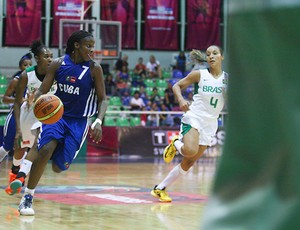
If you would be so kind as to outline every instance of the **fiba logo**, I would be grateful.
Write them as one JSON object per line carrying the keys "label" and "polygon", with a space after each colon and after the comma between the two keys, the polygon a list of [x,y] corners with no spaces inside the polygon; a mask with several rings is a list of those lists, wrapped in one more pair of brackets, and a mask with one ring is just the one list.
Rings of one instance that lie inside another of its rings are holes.
{"label": "fiba logo", "polygon": [[178,135],[179,131],[169,131],[157,130],[153,130],[152,133],[152,142],[153,146],[160,146],[164,147],[169,144],[174,135]]}

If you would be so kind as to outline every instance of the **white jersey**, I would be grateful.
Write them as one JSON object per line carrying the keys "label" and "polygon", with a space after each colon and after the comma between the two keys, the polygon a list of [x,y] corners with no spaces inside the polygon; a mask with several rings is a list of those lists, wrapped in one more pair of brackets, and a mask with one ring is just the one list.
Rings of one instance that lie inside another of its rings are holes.
{"label": "white jersey", "polygon": [[203,117],[217,119],[220,113],[224,106],[225,102],[224,94],[227,87],[228,75],[227,73],[223,72],[219,78],[215,78],[209,73],[208,69],[202,69],[198,71],[200,71],[201,75],[199,83],[195,86],[195,90],[192,103],[190,107],[191,112]]}
{"label": "white jersey", "polygon": [[[27,147],[32,147],[33,144],[36,137],[36,132],[35,130],[41,126],[41,122],[38,121],[33,112],[33,107],[28,108],[26,100],[21,106],[20,111],[20,125],[23,141],[22,139],[21,146],[22,148]],[[27,89],[25,97],[27,97],[27,93],[32,93],[39,88],[42,83],[38,78],[36,74],[36,66],[33,66],[26,69],[27,75],[28,76]],[[56,84],[51,87],[51,88],[49,92],[50,94],[54,94],[56,90]]]}
{"label": "white jersey", "polygon": [[205,145],[210,146],[212,142],[212,138],[215,134],[217,130],[218,126],[217,120],[224,106],[225,102],[225,91],[227,87],[228,75],[227,73],[223,72],[220,77],[216,79],[209,73],[208,68],[199,70],[201,75],[199,83],[195,85],[195,90],[193,98],[193,101],[188,110],[183,116],[181,121],[181,125],[180,140],[186,132],[190,130],[190,126],[194,128],[199,131],[199,145]]}

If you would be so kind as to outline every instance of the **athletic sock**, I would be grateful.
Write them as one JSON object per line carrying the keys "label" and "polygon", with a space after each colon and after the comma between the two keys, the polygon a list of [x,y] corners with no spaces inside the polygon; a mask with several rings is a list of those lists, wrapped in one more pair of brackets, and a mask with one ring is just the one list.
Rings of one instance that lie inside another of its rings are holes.
{"label": "athletic sock", "polygon": [[175,147],[182,156],[182,154],[181,149],[184,144],[182,141],[178,140],[177,139],[174,143]]}
{"label": "athletic sock", "polygon": [[16,166],[20,166],[22,161],[22,159],[15,159],[15,157],[13,157],[13,165]]}
{"label": "athletic sock", "polygon": [[35,191],[35,189],[30,189],[26,187],[24,193],[25,194],[29,194],[33,196]]}
{"label": "athletic sock", "polygon": [[30,171],[31,170],[32,162],[26,159],[24,159],[22,164],[21,165],[19,172],[17,176],[17,178],[24,177],[26,177]]}
{"label": "athletic sock", "polygon": [[161,189],[163,189],[169,186],[170,185],[177,179],[182,175],[186,175],[188,171],[184,171],[181,166],[181,164],[179,164],[173,168],[169,173],[165,179],[158,185],[157,186],[156,188]]}

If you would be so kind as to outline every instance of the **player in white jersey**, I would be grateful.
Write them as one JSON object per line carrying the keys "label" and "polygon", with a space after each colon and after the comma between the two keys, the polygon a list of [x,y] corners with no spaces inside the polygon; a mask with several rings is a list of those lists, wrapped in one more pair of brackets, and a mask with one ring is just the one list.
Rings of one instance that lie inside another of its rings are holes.
{"label": "player in white jersey", "polygon": [[[48,65],[52,62],[53,54],[41,41],[34,41],[30,47],[35,59],[37,65],[27,68],[20,76],[16,89],[16,95],[14,105],[14,112],[16,124],[16,133],[14,147],[14,154],[12,168],[9,177],[9,184],[14,181],[19,171],[25,151],[30,148],[30,152],[36,152],[36,140],[39,132],[39,128],[41,124],[36,118],[33,113],[32,101],[34,92],[38,89],[42,82],[45,76]],[[16,192],[20,192],[21,188],[17,191],[12,191],[9,185],[6,189],[7,194],[12,195]],[[25,98],[27,99],[24,102],[23,98],[24,92],[27,87]],[[31,156],[35,156],[37,154],[30,154]],[[25,165],[28,160],[24,160]]]}
{"label": "player in white jersey", "polygon": [[[179,164],[170,171],[166,178],[151,191],[151,195],[158,198],[162,202],[171,202],[172,200],[166,192],[166,188],[182,175],[185,175],[193,165],[202,155],[208,146],[210,146],[212,142],[212,138],[216,133],[218,126],[218,118],[220,113],[223,108],[225,101],[225,92],[227,87],[228,75],[222,69],[223,54],[221,48],[215,45],[207,47],[206,54],[206,60],[209,66],[209,69],[202,69],[193,71],[184,78],[177,82],[173,87],[173,91],[178,100],[180,108],[186,113],[182,117],[179,136],[175,136],[169,145],[165,148],[163,156],[166,163],[172,162],[177,150],[183,157],[181,163]],[[190,85],[195,85],[195,92],[193,97],[193,101],[191,104],[182,96],[182,90],[186,89]]]}

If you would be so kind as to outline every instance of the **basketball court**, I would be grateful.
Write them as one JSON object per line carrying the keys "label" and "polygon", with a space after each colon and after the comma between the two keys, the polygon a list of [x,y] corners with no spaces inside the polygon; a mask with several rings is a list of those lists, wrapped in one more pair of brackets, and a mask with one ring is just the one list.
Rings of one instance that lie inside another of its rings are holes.
{"label": "basketball court", "polygon": [[161,158],[129,159],[108,158],[94,158],[79,159],[71,166],[69,170],[60,174],[55,174],[51,169],[51,165],[49,164],[37,188],[33,206],[36,214],[32,217],[20,216],[17,209],[21,196],[20,194],[12,196],[7,195],[4,190],[8,182],[8,175],[11,165],[11,160],[5,160],[0,166],[0,178],[1,182],[0,209],[1,222],[0,229],[121,229],[183,229],[196,230],[200,229],[201,218],[203,210],[207,201],[217,161],[217,157],[207,157],[200,159],[186,176],[179,179],[167,190],[172,199],[173,203],[162,203],[150,195],[151,189],[165,177],[172,167],[179,163],[180,157],[176,157],[170,165],[165,164]]}

